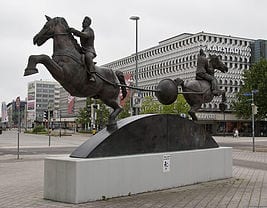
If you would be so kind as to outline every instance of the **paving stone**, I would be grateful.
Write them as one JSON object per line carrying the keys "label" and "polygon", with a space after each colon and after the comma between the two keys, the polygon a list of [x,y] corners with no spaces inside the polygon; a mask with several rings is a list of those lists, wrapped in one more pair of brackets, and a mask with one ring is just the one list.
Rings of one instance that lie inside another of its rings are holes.
{"label": "paving stone", "polygon": [[9,156],[0,159],[0,207],[7,208],[60,208],[64,207],[71,208],[134,208],[172,208],[189,207],[204,208],[226,207],[230,208],[235,207],[245,208],[260,207],[267,207],[267,172],[261,164],[267,165],[267,153],[261,152],[254,152],[242,150],[233,150],[233,159],[237,161],[243,161],[233,167],[233,177],[228,179],[214,181],[175,188],[159,191],[151,192],[123,197],[114,198],[103,201],[90,202],[82,204],[71,204],[52,201],[43,199],[43,160],[46,155],[37,155],[27,156],[23,159],[17,160]]}

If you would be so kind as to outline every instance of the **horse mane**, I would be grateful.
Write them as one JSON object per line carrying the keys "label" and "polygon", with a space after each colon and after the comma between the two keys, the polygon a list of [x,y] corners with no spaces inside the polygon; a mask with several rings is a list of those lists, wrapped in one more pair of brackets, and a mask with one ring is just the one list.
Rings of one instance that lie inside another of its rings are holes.
{"label": "horse mane", "polygon": [[75,49],[80,53],[82,53],[82,49],[78,42],[77,41],[74,37],[69,31],[70,27],[68,25],[67,21],[62,17],[57,17],[56,20],[57,21],[61,23],[65,28],[71,41],[74,45]]}

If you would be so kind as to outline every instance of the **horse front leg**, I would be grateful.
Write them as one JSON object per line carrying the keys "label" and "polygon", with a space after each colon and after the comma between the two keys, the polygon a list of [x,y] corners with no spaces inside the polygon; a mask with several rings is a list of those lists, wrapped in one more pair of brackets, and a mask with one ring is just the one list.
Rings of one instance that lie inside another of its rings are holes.
{"label": "horse front leg", "polygon": [[24,73],[24,76],[32,75],[33,74],[38,73],[38,69],[36,67],[37,64],[43,64],[48,70],[56,80],[61,79],[63,75],[62,71],[63,72],[62,68],[53,60],[47,55],[31,55],[30,57],[29,55],[28,63]]}

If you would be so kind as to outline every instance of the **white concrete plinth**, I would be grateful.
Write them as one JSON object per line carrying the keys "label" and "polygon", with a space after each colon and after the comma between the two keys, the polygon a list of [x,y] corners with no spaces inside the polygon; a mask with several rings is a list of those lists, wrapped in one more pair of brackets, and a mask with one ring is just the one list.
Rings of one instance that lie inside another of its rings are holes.
{"label": "white concrete plinth", "polygon": [[226,147],[208,149],[161,153],[137,155],[112,157],[101,158],[85,159],[71,158],[67,156],[46,158],[44,168],[44,198],[59,201],[73,203],[79,203],[120,196],[150,191],[182,186],[196,183],[232,177],[232,148]]}

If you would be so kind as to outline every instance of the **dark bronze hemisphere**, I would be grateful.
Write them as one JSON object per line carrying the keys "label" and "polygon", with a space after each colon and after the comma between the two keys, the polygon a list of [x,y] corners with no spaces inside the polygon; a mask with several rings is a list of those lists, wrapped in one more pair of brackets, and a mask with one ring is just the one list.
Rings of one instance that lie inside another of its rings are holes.
{"label": "dark bronze hemisphere", "polygon": [[155,93],[156,97],[158,98],[159,102],[165,105],[168,105],[173,103],[177,98],[178,90],[177,86],[173,80],[169,79],[165,79],[160,81],[157,87],[157,91]]}

